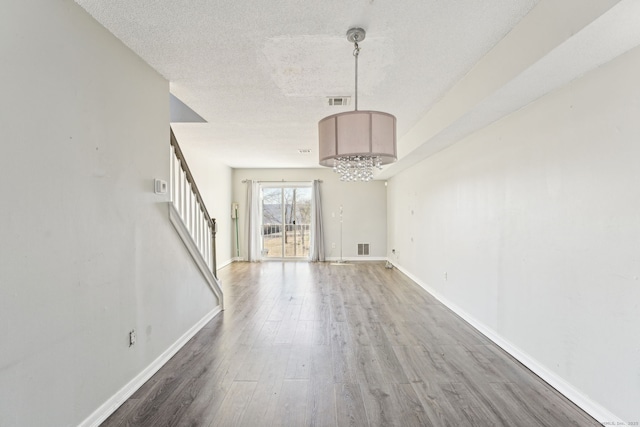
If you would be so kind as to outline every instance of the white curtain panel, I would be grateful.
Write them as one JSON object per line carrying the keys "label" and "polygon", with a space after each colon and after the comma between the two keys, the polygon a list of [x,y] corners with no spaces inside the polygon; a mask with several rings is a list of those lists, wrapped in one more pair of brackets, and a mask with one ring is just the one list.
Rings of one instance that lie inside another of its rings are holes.
{"label": "white curtain panel", "polygon": [[320,182],[314,179],[312,189],[312,207],[311,226],[313,231],[312,238],[310,255],[310,259],[313,263],[318,261],[325,262],[324,236],[322,217],[322,208],[320,192]]}
{"label": "white curtain panel", "polygon": [[247,234],[248,238],[247,245],[247,260],[250,262],[257,262],[261,260],[261,229],[260,206],[260,187],[259,182],[253,180],[248,182],[247,191],[247,204],[248,208],[247,219]]}

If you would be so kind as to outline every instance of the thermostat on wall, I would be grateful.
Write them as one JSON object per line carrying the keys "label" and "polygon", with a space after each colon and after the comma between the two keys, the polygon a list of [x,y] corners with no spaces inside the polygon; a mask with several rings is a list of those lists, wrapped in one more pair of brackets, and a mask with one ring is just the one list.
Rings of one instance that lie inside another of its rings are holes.
{"label": "thermostat on wall", "polygon": [[154,181],[155,193],[158,194],[166,194],[167,192],[167,182],[163,180],[159,179],[155,179]]}

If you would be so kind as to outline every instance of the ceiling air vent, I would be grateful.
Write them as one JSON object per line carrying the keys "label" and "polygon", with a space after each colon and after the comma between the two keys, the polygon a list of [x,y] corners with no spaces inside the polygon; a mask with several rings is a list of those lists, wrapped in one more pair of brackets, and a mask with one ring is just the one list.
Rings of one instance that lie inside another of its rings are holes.
{"label": "ceiling air vent", "polygon": [[330,106],[346,106],[350,104],[351,97],[349,96],[338,96],[334,97],[327,97],[329,107]]}

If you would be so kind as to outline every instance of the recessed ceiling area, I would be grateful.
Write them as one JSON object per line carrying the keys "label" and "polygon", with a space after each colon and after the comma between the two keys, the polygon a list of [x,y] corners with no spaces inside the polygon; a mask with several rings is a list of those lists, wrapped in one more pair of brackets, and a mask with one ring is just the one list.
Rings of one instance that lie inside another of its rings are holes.
{"label": "recessed ceiling area", "polygon": [[[353,46],[346,40],[346,30],[357,25],[368,32],[359,57],[359,109],[386,111],[397,116],[399,163],[386,168],[379,176],[384,178],[447,146],[477,128],[499,119],[566,81],[602,63],[611,53],[605,42],[625,39],[623,51],[640,44],[640,35],[632,21],[640,15],[634,0],[614,1],[495,0],[490,2],[421,0],[394,1],[378,0],[304,2],[284,0],[230,2],[177,0],[111,0],[75,0],[81,6],[169,81],[171,93],[204,119],[207,123],[171,123],[180,144],[211,150],[218,160],[234,168],[284,168],[317,167],[318,121],[327,115],[352,110],[354,105],[329,106],[328,97],[354,96]],[[538,68],[551,70],[573,62],[573,56],[587,59],[558,80],[527,71],[551,54]],[[603,48],[595,59],[581,51],[591,49],[594,35]],[[299,149],[311,149],[311,154],[300,155]],[[553,55],[563,45],[568,52]],[[528,87],[527,97],[516,95]],[[626,28],[624,35],[615,28]]]}

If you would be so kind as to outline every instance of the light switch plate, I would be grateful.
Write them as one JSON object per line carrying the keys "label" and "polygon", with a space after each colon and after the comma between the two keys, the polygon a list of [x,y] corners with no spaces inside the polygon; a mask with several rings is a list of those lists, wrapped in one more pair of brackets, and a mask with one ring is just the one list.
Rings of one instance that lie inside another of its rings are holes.
{"label": "light switch plate", "polygon": [[156,194],[166,194],[168,189],[168,186],[166,181],[159,179],[155,179],[154,182],[154,189]]}

